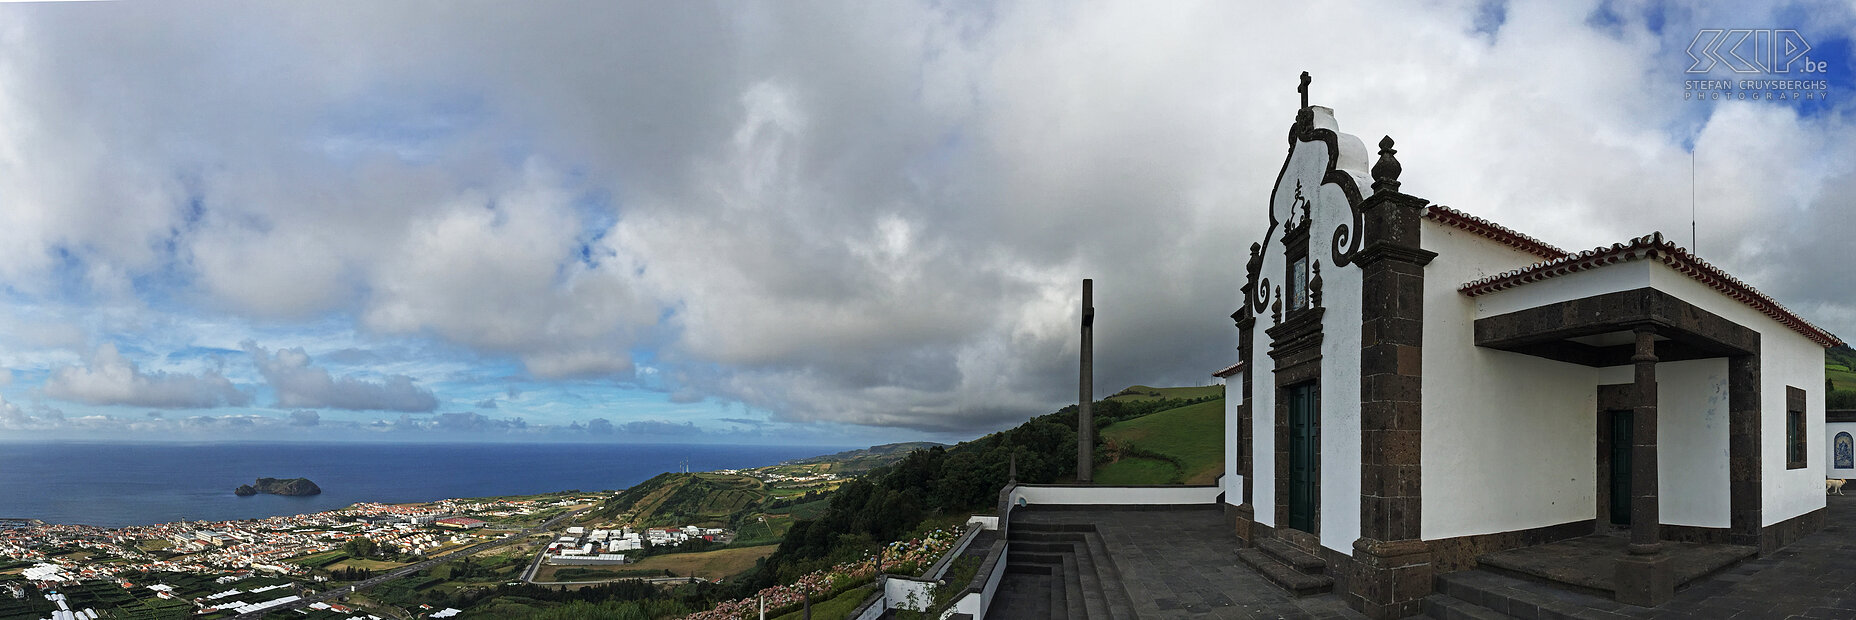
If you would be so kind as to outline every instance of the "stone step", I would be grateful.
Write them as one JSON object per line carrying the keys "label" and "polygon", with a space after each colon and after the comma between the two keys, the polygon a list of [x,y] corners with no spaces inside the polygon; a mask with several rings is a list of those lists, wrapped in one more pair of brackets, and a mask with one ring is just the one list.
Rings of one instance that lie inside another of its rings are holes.
{"label": "stone step", "polygon": [[1009,528],[1009,535],[1015,535],[1021,532],[1031,533],[1036,532],[1044,533],[1053,532],[1096,532],[1095,526],[1091,524],[1067,523],[1031,523],[1014,521]]}
{"label": "stone step", "polygon": [[1444,594],[1433,594],[1425,598],[1421,603],[1424,617],[1434,620],[1502,620],[1512,617]]}
{"label": "stone step", "polygon": [[1271,555],[1279,561],[1290,566],[1303,573],[1318,575],[1325,574],[1326,563],[1318,556],[1303,550],[1285,541],[1273,538],[1264,538],[1257,541],[1256,547]]}
{"label": "stone step", "polygon": [[1267,579],[1298,597],[1332,591],[1333,579],[1325,575],[1313,575],[1302,572],[1255,547],[1239,549],[1238,554],[1240,560],[1263,575]]}
{"label": "stone step", "polygon": [[1109,611],[1099,570],[1093,557],[1089,554],[1087,543],[1083,541],[1071,542],[1071,555],[1075,560],[1081,591],[1081,596],[1086,618],[1107,618]]}
{"label": "stone step", "polygon": [[1014,529],[1008,536],[1008,540],[1015,544],[1023,542],[1060,542],[1081,540],[1087,535],[1093,535],[1093,532],[1072,531],[1062,532],[1049,532],[1021,531]]}
{"label": "stone step", "polygon": [[1052,620],[1063,620],[1069,616],[1068,587],[1064,585],[1064,575],[1058,574],[1062,567],[1053,567],[1050,579],[1048,596],[1050,600],[1048,617]]}
{"label": "stone step", "polygon": [[1061,578],[1066,608],[1066,618],[1088,618],[1084,597],[1084,590],[1081,578],[1081,573],[1076,557],[1073,553],[1066,553],[1059,556],[1061,574],[1053,576]]}
{"label": "stone step", "polygon": [[1022,552],[1042,554],[1074,553],[1074,546],[1078,541],[1067,541],[1040,542],[1026,541],[1016,541],[1012,543],[1011,549],[1015,552]]}
{"label": "stone step", "polygon": [[1549,620],[1580,618],[1620,617],[1610,612],[1627,607],[1607,598],[1539,584],[1528,580],[1480,569],[1472,569],[1436,576],[1434,582],[1437,592],[1465,603],[1487,609],[1498,615]]}
{"label": "stone step", "polygon": [[1062,563],[1063,553],[1044,553],[1020,552],[1015,548],[1008,552],[1008,563],[1013,564],[1035,564],[1058,565]]}
{"label": "stone step", "polygon": [[1050,575],[1052,574],[1053,567],[1046,564],[1033,564],[1018,562],[1012,562],[1008,561],[1005,572],[1011,574]]}
{"label": "stone step", "polygon": [[1136,618],[1133,601],[1126,590],[1121,573],[1108,549],[1106,542],[1100,535],[1093,534],[1085,537],[1084,541],[1087,552],[1095,566],[1100,581],[1103,585],[1102,589],[1108,608],[1108,617],[1117,619]]}
{"label": "stone step", "polygon": [[1046,618],[1053,616],[1050,591],[1060,589],[1051,587],[1053,578],[1046,572],[1033,573],[1014,566],[1008,566],[1007,574],[1002,578],[997,591],[988,608],[986,620],[1021,620],[1029,618]]}

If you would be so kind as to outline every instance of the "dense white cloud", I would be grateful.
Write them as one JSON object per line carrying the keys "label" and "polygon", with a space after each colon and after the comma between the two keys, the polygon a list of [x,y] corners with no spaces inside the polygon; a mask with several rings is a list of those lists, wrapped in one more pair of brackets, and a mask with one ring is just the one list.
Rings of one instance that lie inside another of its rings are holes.
{"label": "dense white cloud", "polygon": [[124,405],[138,407],[181,408],[210,408],[224,405],[241,406],[250,402],[250,397],[216,370],[208,370],[198,375],[162,371],[144,372],[135,363],[119,353],[114,344],[105,343],[86,359],[84,366],[63,366],[54,370],[44,385],[45,394],[53,398],[95,405]]}
{"label": "dense white cloud", "polygon": [[242,346],[276,394],[276,407],[314,407],[353,410],[384,410],[414,412],[430,412],[438,407],[437,399],[430,390],[416,385],[411,377],[404,375],[388,375],[375,382],[354,375],[336,379],[325,369],[313,366],[310,356],[301,348],[281,349],[273,353],[251,341],[245,341]]}
{"label": "dense white cloud", "polygon": [[[53,306],[129,308],[109,322],[30,317],[46,329],[0,327],[0,360],[24,372],[47,369],[106,332],[162,333],[166,312],[237,324],[338,326],[368,339],[431,340],[429,355],[456,364],[518,363],[532,406],[580,380],[635,382],[671,392],[673,400],[741,402],[782,422],[838,422],[956,432],[997,427],[1074,399],[1078,280],[1097,279],[1097,385],[1201,383],[1235,356],[1229,324],[1244,248],[1262,233],[1259,208],[1280,165],[1300,70],[1313,72],[1312,102],[1335,108],[1344,132],[1398,138],[1406,190],[1577,250],[1659,229],[1685,239],[1693,145],[1701,253],[1837,332],[1856,332],[1841,236],[1856,223],[1840,198],[1856,186],[1856,139],[1844,107],[1807,115],[1779,102],[1684,103],[1684,48],[1698,26],[1799,27],[1815,42],[1856,33],[1848,7],[1811,6],[1807,25],[1783,7],[1698,8],[1638,2],[1388,6],[1327,3],[1110,3],[652,4],[361,2],[329,4],[170,3],[0,6],[0,262],[0,290]],[[317,355],[357,374],[336,380],[298,347],[271,351],[245,346],[280,407],[438,411],[434,374],[405,370],[358,349]],[[613,432],[683,432],[616,414],[599,413]],[[406,422],[456,429],[493,423],[460,414]],[[168,375],[163,382],[207,384],[219,375]],[[494,408],[481,389],[459,404]]]}

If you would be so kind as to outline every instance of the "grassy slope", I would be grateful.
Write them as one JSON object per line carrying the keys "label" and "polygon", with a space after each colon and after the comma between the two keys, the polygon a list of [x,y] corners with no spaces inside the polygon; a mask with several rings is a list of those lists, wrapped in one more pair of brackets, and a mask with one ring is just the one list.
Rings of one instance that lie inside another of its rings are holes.
{"label": "grassy slope", "polygon": [[[828,601],[820,602],[815,601],[811,608],[811,617],[815,620],[837,620],[846,618],[867,598],[874,592],[874,586],[867,585],[845,591],[836,597]],[[802,620],[804,610],[789,613],[775,618],[775,620]]]}
{"label": "grassy slope", "polygon": [[760,505],[766,494],[763,483],[751,477],[725,474],[699,473],[688,474],[670,473],[661,475],[631,488],[606,502],[581,521],[588,522],[631,514],[632,522],[645,527],[667,525],[700,524],[727,524],[735,514]]}
{"label": "grassy slope", "polygon": [[1137,402],[1154,400],[1162,398],[1185,399],[1208,397],[1218,397],[1223,395],[1223,386],[1219,385],[1188,387],[1157,388],[1140,385],[1134,385],[1104,400],[1123,402]]}
{"label": "grassy slope", "polygon": [[1099,484],[1208,484],[1216,480],[1223,466],[1223,400],[1215,400],[1167,410],[1110,425],[1101,432],[1104,440],[1171,457],[1178,463],[1148,458],[1124,458],[1119,462],[1098,467],[1095,476]]}
{"label": "grassy slope", "polygon": [[753,567],[756,561],[772,554],[777,548],[777,544],[753,547],[734,548],[696,553],[679,553],[647,557],[636,563],[613,568],[629,571],[647,571],[655,574],[668,569],[677,576],[695,576],[713,579],[730,577]]}

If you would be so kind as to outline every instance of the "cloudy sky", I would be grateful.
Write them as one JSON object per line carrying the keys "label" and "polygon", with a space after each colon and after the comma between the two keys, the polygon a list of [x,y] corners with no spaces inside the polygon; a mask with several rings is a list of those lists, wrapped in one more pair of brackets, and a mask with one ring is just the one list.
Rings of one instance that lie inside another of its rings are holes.
{"label": "cloudy sky", "polygon": [[[1312,102],[1334,108],[1345,132],[1398,139],[1405,191],[1500,222],[1565,248],[1588,248],[1659,230],[1686,241],[1693,194],[1701,253],[1835,333],[1856,334],[1849,247],[1856,182],[1856,13],[1832,2],[1705,10],[1658,2],[1418,3],[1055,2],[169,2],[0,4],[0,438],[453,439],[866,443],[973,437],[1074,401],[1078,281],[1096,278],[1098,395],[1132,384],[1199,385],[1235,358],[1231,323],[1245,247],[1261,235],[1264,202],[1283,157],[1299,71],[1313,73]],[[1687,52],[1702,29],[1795,29],[1822,73],[1744,76],[1723,65],[1697,76]],[[1684,82],[1698,77],[1828,79],[1826,100],[1695,100]]]}

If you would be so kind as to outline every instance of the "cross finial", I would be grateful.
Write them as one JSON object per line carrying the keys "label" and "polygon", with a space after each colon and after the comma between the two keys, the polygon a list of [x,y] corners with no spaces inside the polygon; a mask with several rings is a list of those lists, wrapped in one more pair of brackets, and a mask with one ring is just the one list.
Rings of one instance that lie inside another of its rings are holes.
{"label": "cross finial", "polygon": [[1305,108],[1309,107],[1309,100],[1308,96],[1311,77],[1309,73],[1305,71],[1300,74],[1300,83],[1297,90],[1300,95],[1301,108]]}

